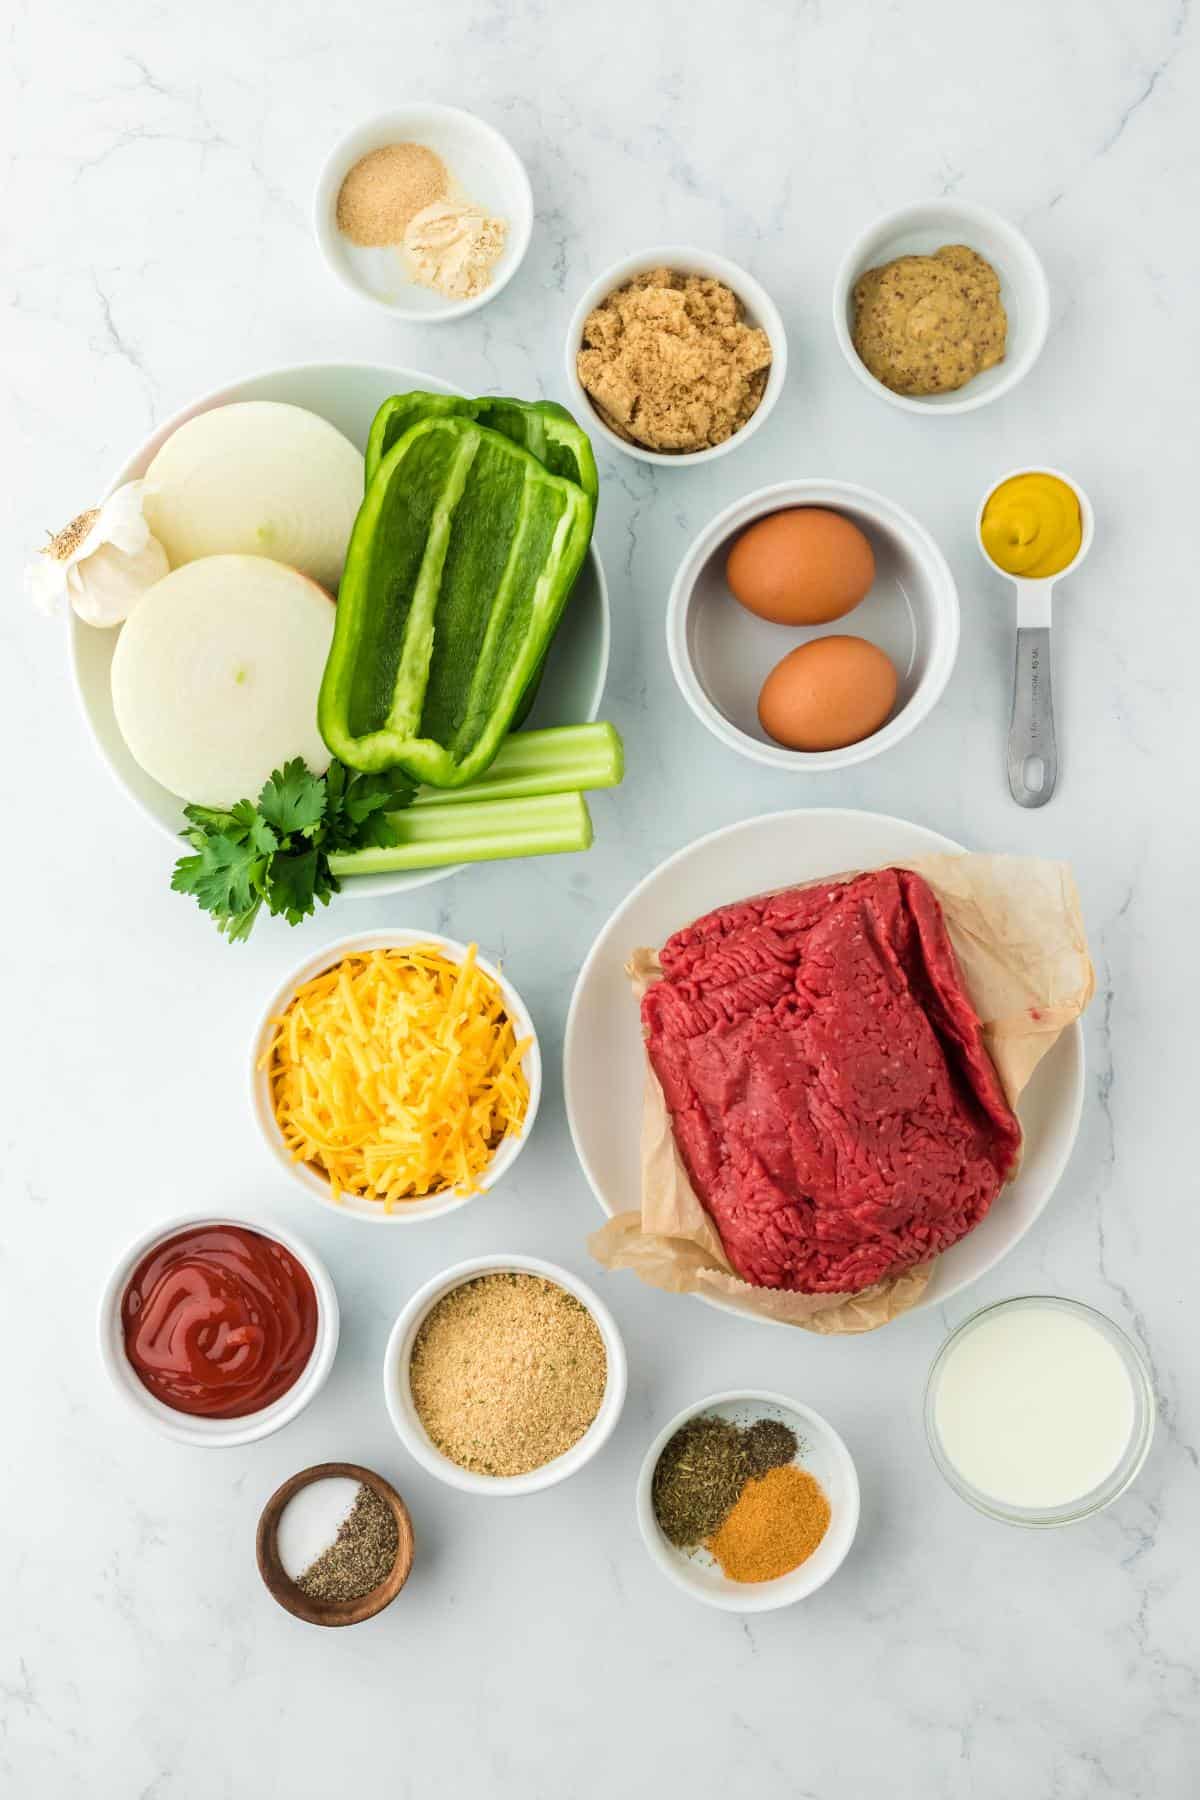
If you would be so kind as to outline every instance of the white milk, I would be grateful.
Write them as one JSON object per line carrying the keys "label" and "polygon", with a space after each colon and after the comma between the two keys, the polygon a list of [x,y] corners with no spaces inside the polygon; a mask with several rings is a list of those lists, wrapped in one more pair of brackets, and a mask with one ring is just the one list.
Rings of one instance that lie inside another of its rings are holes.
{"label": "white milk", "polygon": [[1134,1391],[1125,1364],[1110,1340],[1084,1316],[1048,1304],[1012,1307],[986,1316],[955,1343],[942,1367],[934,1398],[934,1421],[945,1455],[964,1480],[982,1493],[1011,1507],[1056,1508],[1085,1496],[1111,1473],[1127,1448],[1135,1418]]}

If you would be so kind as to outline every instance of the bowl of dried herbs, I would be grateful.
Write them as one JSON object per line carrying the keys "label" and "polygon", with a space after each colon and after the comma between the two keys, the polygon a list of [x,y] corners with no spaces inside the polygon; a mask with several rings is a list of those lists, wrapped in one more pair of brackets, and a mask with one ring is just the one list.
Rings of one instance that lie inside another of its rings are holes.
{"label": "bowl of dried herbs", "polygon": [[843,1439],[822,1416],[799,1402],[771,1392],[750,1391],[714,1395],[682,1411],[658,1434],[643,1463],[636,1494],[639,1525],[649,1554],[668,1578],[706,1604],[734,1612],[764,1611],[787,1605],[812,1594],[832,1576],[850,1551],[859,1520],[859,1490],[855,1466]]}

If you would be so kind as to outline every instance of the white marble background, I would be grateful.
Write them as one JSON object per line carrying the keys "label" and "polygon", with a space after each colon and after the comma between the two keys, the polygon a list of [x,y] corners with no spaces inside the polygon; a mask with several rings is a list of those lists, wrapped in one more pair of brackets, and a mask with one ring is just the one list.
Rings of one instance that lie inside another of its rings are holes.
{"label": "white marble background", "polygon": [[[1196,38],[1187,0],[971,0],[537,3],[459,0],[57,4],[9,0],[0,63],[0,136],[4,152],[3,519],[10,574],[2,633],[5,947],[0,1343],[5,1394],[0,1565],[0,1789],[8,1800],[288,1800],[333,1794],[629,1797],[1185,1800],[1200,1772],[1195,975],[1198,613],[1195,589],[1197,308]],[[553,1070],[542,1123],[512,1185],[449,1221],[366,1243],[299,1202],[264,1159],[243,1104],[244,1041],[261,997],[298,951],[282,928],[230,950],[167,887],[168,853],[100,768],[73,705],[60,632],[26,614],[16,581],[24,546],[91,500],[132,443],[193,394],[264,364],[337,357],[425,367],[471,388],[562,395],[561,342],[574,297],[597,267],[644,243],[675,239],[718,248],[755,270],[786,314],[793,364],[779,412],[749,446],[707,470],[660,473],[607,456],[598,540],[613,587],[616,633],[607,710],[628,736],[627,786],[597,802],[598,848],[540,871],[536,916],[521,867],[478,870],[396,906],[345,903],[307,936],[395,921],[477,935],[504,956],[542,1024]],[[632,1353],[628,1411],[606,1455],[565,1488],[504,1508],[450,1493],[405,1460],[382,1411],[377,1371],[389,1323],[414,1285],[451,1259],[503,1247],[547,1253],[584,1272],[596,1210],[566,1140],[555,1062],[573,972],[611,906],[662,856],[713,825],[797,803],[858,805],[912,817],[977,846],[1070,857],[1083,893],[1101,988],[1087,1022],[1090,1074],[1082,1138],[1053,1207],[1008,1263],[951,1307],[859,1342],[783,1335],[604,1277]],[[935,530],[962,583],[963,650],[951,688],[931,722],[889,757],[838,777],[792,781],[720,751],[675,695],[662,642],[664,595],[682,549],[711,512],[754,485],[799,473],[855,479],[890,492]],[[297,1425],[244,1453],[191,1453],[141,1431],[106,1388],[93,1347],[93,1305],[117,1248],[157,1216],[210,1201],[293,1222],[327,1255],[344,1302],[343,1344],[329,1388]],[[978,1519],[940,1483],[920,1435],[922,1377],[946,1326],[979,1303],[1033,1287],[1072,1293],[1112,1311],[1153,1359],[1161,1428],[1144,1478],[1112,1513],[1069,1532],[1027,1536]],[[743,1382],[790,1389],[834,1418],[858,1457],[865,1495],[861,1538],[843,1573],[810,1604],[747,1624],[694,1606],[654,1573],[635,1534],[631,1489],[649,1434],[688,1399]],[[407,330],[355,303],[321,269],[306,218],[322,153],[356,119],[411,95],[461,102],[505,129],[531,168],[538,220],[527,266],[495,305],[456,326]],[[996,205],[1030,232],[1053,284],[1053,333],[1041,367],[1010,399],[964,419],[911,419],[869,396],[839,360],[827,316],[832,273],[849,236],[880,209],[944,191]],[[1094,554],[1060,601],[1056,679],[1065,762],[1058,799],[1031,815],[1009,802],[1001,769],[1011,646],[1006,594],[977,564],[971,520],[989,477],[1035,458],[1079,472],[1098,511]],[[277,1481],[310,1461],[347,1455],[393,1475],[413,1506],[419,1561],[393,1610],[351,1633],[305,1629],[270,1604],[253,1568],[255,1518]]]}

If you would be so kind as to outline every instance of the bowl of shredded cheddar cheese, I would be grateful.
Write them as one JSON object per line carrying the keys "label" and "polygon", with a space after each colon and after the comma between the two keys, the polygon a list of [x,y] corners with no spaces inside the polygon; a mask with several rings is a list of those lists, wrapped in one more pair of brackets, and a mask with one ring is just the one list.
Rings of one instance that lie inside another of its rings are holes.
{"label": "bowl of shredded cheddar cheese", "polygon": [[251,1071],[251,1105],[264,1140],[277,1161],[317,1200],[350,1218],[379,1222],[412,1222],[443,1216],[495,1185],[514,1163],[534,1124],[542,1086],[538,1038],[525,1004],[497,967],[478,955],[477,948],[427,931],[392,930],[347,936],[305,959],[272,996],[255,1033]]}

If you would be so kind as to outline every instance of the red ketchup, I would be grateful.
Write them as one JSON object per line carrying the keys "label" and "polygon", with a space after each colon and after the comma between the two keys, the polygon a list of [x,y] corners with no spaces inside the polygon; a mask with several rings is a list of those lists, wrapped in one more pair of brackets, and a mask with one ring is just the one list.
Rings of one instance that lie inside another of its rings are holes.
{"label": "red ketchup", "polygon": [[318,1303],[308,1272],[284,1246],[263,1234],[237,1225],[212,1224],[186,1230],[160,1243],[138,1263],[124,1291],[121,1312],[126,1356],[142,1383],[156,1398],[177,1411],[217,1419],[237,1418],[262,1410],[290,1390],[307,1364],[316,1339]]}

